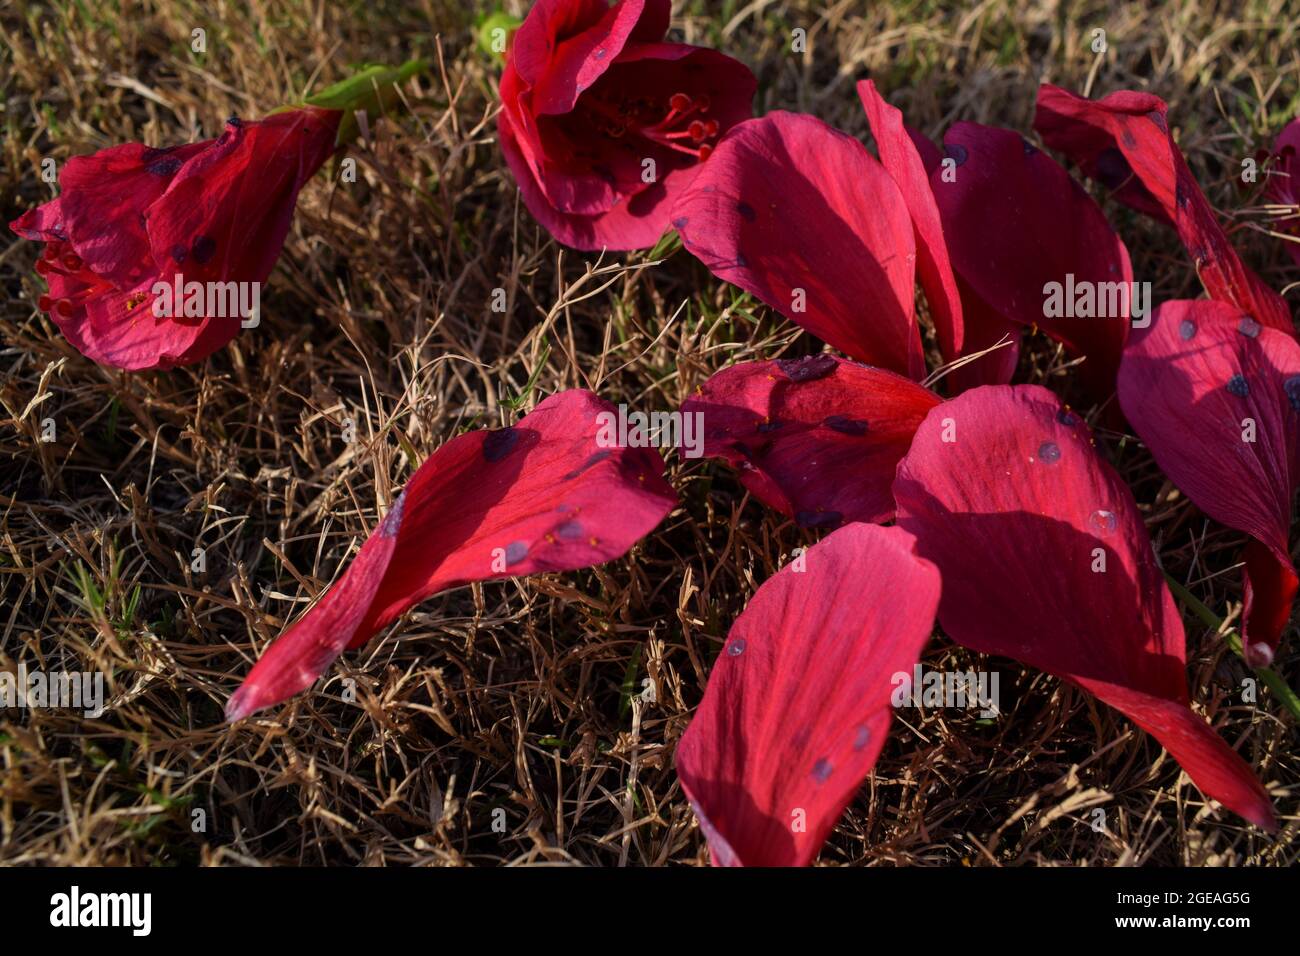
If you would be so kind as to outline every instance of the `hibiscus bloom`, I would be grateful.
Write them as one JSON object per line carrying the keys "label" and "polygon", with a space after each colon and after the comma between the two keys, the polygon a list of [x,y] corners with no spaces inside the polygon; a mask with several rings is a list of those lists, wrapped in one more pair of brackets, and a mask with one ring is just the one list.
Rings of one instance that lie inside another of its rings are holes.
{"label": "hibiscus bloom", "polygon": [[[231,340],[239,330],[242,316],[229,307],[228,283],[262,284],[269,276],[286,236],[299,191],[334,150],[341,112],[307,107],[279,112],[254,123],[231,118],[217,139],[158,149],[131,142],[68,160],[60,176],[61,195],[9,224],[18,235],[47,244],[36,268],[50,288],[37,304],[81,353],[102,364],[130,370],[173,367],[198,362]],[[188,313],[163,287],[174,288],[181,287],[222,285],[220,315]]]}
{"label": "hibiscus bloom", "polygon": [[756,81],[746,66],[714,50],[663,41],[670,15],[670,0],[620,0],[610,8],[598,0],[539,0],[513,37],[500,87],[499,131],[503,152],[530,211],[560,242],[578,249],[634,249],[652,246],[667,229],[672,202],[726,130],[750,116]]}

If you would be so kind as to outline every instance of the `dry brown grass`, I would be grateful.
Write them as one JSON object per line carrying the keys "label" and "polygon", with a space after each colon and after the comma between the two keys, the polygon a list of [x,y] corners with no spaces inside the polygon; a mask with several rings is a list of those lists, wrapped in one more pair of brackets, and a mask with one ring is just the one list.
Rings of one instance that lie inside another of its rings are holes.
{"label": "dry brown grass", "polygon": [[[506,400],[580,385],[643,409],[672,409],[711,372],[731,362],[814,346],[805,334],[714,279],[681,252],[654,266],[645,255],[588,258],[557,248],[523,210],[495,143],[495,67],[472,43],[471,12],[452,0],[334,4],[152,2],[129,6],[90,1],[0,5],[5,221],[48,195],[37,165],[133,138],[155,145],[210,135],[231,112],[254,117],[347,74],[350,64],[429,55],[439,64],[355,150],[362,181],[347,186],[322,173],[307,188],[265,300],[263,325],[201,365],[169,373],[123,374],[82,360],[34,309],[36,244],[0,239],[0,365],[0,667],[107,671],[111,709],[98,720],[58,711],[0,712],[0,863],[526,864],[545,860],[635,866],[706,861],[703,842],[672,770],[672,756],[724,635],[750,595],[809,536],[751,500],[724,466],[669,459],[682,506],[627,558],[590,571],[472,587],[427,601],[361,651],[348,654],[314,691],[234,729],[221,722],[222,703],[267,644],[334,578],[418,462],[458,430],[510,421]],[[761,77],[757,109],[802,109],[865,136],[852,81],[867,74],[929,134],[960,118],[1029,129],[1039,80],[1099,93],[1134,86],[1161,94],[1209,197],[1231,217],[1243,206],[1232,175],[1298,109],[1300,8],[1288,3],[1040,4],[995,0],[950,13],[934,2],[689,2],[673,24],[688,41],[716,45],[748,62]],[[1286,829],[1273,840],[1205,802],[1153,740],[1084,694],[1006,660],[984,661],[938,637],[925,656],[934,668],[988,666],[1001,672],[1004,718],[982,724],[974,712],[903,712],[877,769],[821,854],[825,864],[1283,864],[1295,862],[1300,790],[1294,723],[1265,692],[1258,707],[1240,703],[1241,662],[1189,615],[1189,680],[1199,706],[1271,789]],[[1238,535],[1211,524],[1165,482],[1135,438],[1103,434],[1099,443],[1133,483],[1166,568],[1221,614],[1238,606]],[[1107,210],[1159,298],[1196,294],[1196,278],[1173,235],[1108,203]],[[1062,355],[1037,336],[1019,375],[1077,398]],[[1279,289],[1297,277],[1275,240],[1241,228],[1243,254]],[[655,684],[657,703],[628,702],[626,675]],[[1279,670],[1297,685],[1297,635],[1289,633]],[[1099,64],[1087,45],[1093,26],[1106,28],[1111,49]],[[793,26],[810,30],[811,56],[786,52]],[[193,27],[208,29],[208,55],[189,54]],[[496,286],[510,295],[506,316],[488,309]],[[57,442],[38,441],[43,417],[56,419]],[[189,554],[206,548],[207,573],[191,573]],[[1091,807],[1105,808],[1108,831],[1090,828]],[[343,702],[343,679],[356,680],[358,703]],[[359,441],[342,441],[344,419],[355,419]],[[78,584],[81,568],[103,601]]]}

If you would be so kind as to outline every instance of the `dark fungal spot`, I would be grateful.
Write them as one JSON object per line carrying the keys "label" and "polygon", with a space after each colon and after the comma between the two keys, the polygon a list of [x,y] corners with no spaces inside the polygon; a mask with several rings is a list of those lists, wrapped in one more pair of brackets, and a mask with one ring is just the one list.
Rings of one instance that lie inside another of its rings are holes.
{"label": "dark fungal spot", "polygon": [[211,260],[216,251],[216,242],[206,235],[199,235],[193,241],[191,249],[194,260],[200,265],[205,264]]}
{"label": "dark fungal spot", "polygon": [[866,435],[869,430],[869,423],[864,420],[854,419],[841,415],[832,415],[823,420],[823,425],[832,430],[847,435],[857,437]]}
{"label": "dark fungal spot", "polygon": [[1059,423],[1068,427],[1072,427],[1078,424],[1080,420],[1078,416],[1068,409],[1062,408],[1057,414],[1056,418]]}
{"label": "dark fungal spot", "polygon": [[564,476],[563,480],[573,480],[592,467],[601,462],[609,458],[612,454],[612,450],[603,450],[594,453],[580,466]]}
{"label": "dark fungal spot", "polygon": [[1249,392],[1249,384],[1241,374],[1236,374],[1226,384],[1226,388],[1229,393],[1235,396],[1244,398],[1248,396]]}
{"label": "dark fungal spot", "polygon": [[146,166],[146,172],[158,176],[170,176],[175,174],[181,167],[181,162],[178,158],[172,157],[166,157],[155,161]]}
{"label": "dark fungal spot", "polygon": [[1300,413],[1300,374],[1290,376],[1284,381],[1284,391],[1291,407],[1293,411]]}
{"label": "dark fungal spot", "polygon": [[954,160],[956,166],[960,166],[964,164],[968,157],[968,151],[964,146],[954,143],[944,143],[943,150],[945,156]]}
{"label": "dark fungal spot", "polygon": [[1061,456],[1061,452],[1059,446],[1054,442],[1050,441],[1046,441],[1039,445],[1038,454],[1039,460],[1049,464],[1057,462]]}
{"label": "dark fungal spot", "polygon": [[689,217],[680,217],[671,221],[674,229],[680,230],[684,228],[689,224]]}
{"label": "dark fungal spot", "polygon": [[1187,184],[1181,179],[1176,182],[1175,197],[1177,207],[1186,209],[1190,202],[1190,197]]}
{"label": "dark fungal spot", "polygon": [[1237,331],[1241,334],[1249,338],[1254,339],[1259,336],[1261,329],[1261,324],[1249,316],[1245,316],[1238,322]]}
{"label": "dark fungal spot", "polygon": [[1023,137],[1022,138],[1022,148],[1024,155],[1031,156],[1039,152],[1038,148],[1033,144]]}
{"label": "dark fungal spot", "polygon": [[187,257],[188,254],[186,249],[183,245],[177,244],[172,247],[171,252],[171,256],[176,263],[183,263]]}
{"label": "dark fungal spot", "polygon": [[576,520],[568,520],[559,525],[556,529],[556,535],[561,539],[570,541],[581,539],[584,535],[584,531],[580,523]]}
{"label": "dark fungal spot", "polygon": [[1132,175],[1132,170],[1127,160],[1119,149],[1112,147],[1108,147],[1098,154],[1096,165],[1098,177],[1107,188],[1113,190],[1122,186]]}
{"label": "dark fungal spot", "polygon": [[497,462],[503,459],[513,450],[519,439],[519,433],[512,426],[488,432],[482,446],[482,454],[488,462]]}
{"label": "dark fungal spot", "polygon": [[527,556],[529,548],[525,542],[521,541],[513,541],[505,548],[505,557],[507,566],[519,563]]}
{"label": "dark fungal spot", "polygon": [[798,526],[804,528],[816,528],[820,527],[833,528],[838,526],[842,521],[842,514],[837,511],[805,511],[795,513],[795,521]]}
{"label": "dark fungal spot", "polygon": [[768,433],[776,431],[783,427],[784,423],[778,420],[760,422],[757,426],[756,430],[760,433]]}
{"label": "dark fungal spot", "polygon": [[754,222],[756,219],[756,213],[753,207],[745,201],[738,201],[736,208],[738,213],[748,222]]}
{"label": "dark fungal spot", "polygon": [[226,119],[226,125],[238,128],[242,127],[243,121],[236,115],[232,115]]}
{"label": "dark fungal spot", "polygon": [[147,165],[173,152],[177,148],[173,146],[159,148],[151,147],[144,147],[140,155],[141,162]]}
{"label": "dark fungal spot", "polygon": [[1185,319],[1180,322],[1179,329],[1179,336],[1184,341],[1189,341],[1196,335],[1197,329],[1196,323],[1190,319]]}
{"label": "dark fungal spot", "polygon": [[1146,114],[1147,118],[1162,132],[1167,133],[1168,129],[1166,118],[1159,110],[1153,110]]}
{"label": "dark fungal spot", "polygon": [[837,363],[834,357],[826,353],[819,354],[796,359],[777,359],[776,364],[778,369],[794,382],[804,382],[822,378],[830,374],[836,367]]}

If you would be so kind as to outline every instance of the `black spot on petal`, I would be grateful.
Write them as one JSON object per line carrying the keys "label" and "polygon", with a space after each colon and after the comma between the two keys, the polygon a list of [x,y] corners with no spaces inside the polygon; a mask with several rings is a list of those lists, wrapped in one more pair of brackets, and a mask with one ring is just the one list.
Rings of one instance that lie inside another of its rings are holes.
{"label": "black spot on petal", "polygon": [[964,146],[955,143],[951,144],[945,143],[943,149],[945,156],[954,160],[956,166],[960,166],[964,164],[968,157],[968,151]]}
{"label": "black spot on petal", "polygon": [[756,430],[760,433],[769,433],[778,430],[783,427],[784,423],[778,420],[771,420],[773,421],[762,422],[758,424]]}
{"label": "black spot on petal", "polygon": [[178,158],[172,157],[167,157],[153,162],[146,166],[146,172],[158,176],[172,176],[181,168],[181,162]]}
{"label": "black spot on petal", "polygon": [[612,450],[603,450],[594,453],[580,466],[564,476],[563,480],[572,480],[578,477],[583,473],[611,456]]}
{"label": "black spot on petal", "polygon": [[485,438],[482,447],[482,453],[486,461],[495,463],[505,458],[515,447],[519,438],[519,432],[511,426],[492,431]]}
{"label": "black spot on petal", "polygon": [[743,201],[738,201],[736,208],[738,213],[747,221],[753,223],[756,219],[756,213],[753,207],[749,204]]}
{"label": "black spot on petal", "polygon": [[1291,407],[1295,412],[1300,413],[1300,374],[1296,374],[1286,379],[1284,383],[1284,390]]}
{"label": "black spot on petal", "polygon": [[673,228],[679,231],[684,228],[689,224],[689,218],[684,216],[673,220],[671,224]]}
{"label": "black spot on petal", "polygon": [[1022,138],[1022,147],[1024,155],[1029,156],[1033,155],[1039,152],[1039,149],[1033,144],[1023,137]]}
{"label": "black spot on petal", "polygon": [[830,429],[843,434],[858,437],[868,434],[870,424],[864,420],[854,419],[841,415],[832,415],[823,420],[823,425]]}
{"label": "black spot on petal", "polygon": [[1167,122],[1165,116],[1158,110],[1153,110],[1146,114],[1148,119],[1164,133],[1168,132]]}
{"label": "black spot on petal", "polygon": [[1068,409],[1062,408],[1057,414],[1056,418],[1059,423],[1068,427],[1072,427],[1080,423],[1080,418]]}
{"label": "black spot on petal", "polygon": [[1249,392],[1249,384],[1242,375],[1238,374],[1232,377],[1226,384],[1226,388],[1229,393],[1235,396],[1244,398],[1248,396]]}
{"label": "black spot on petal", "polygon": [[559,525],[556,529],[556,535],[561,539],[570,541],[582,539],[584,535],[584,529],[578,520],[568,520]]}
{"label": "black spot on petal", "polygon": [[520,541],[513,541],[505,548],[505,557],[507,566],[519,563],[527,556],[529,549],[527,543]]}
{"label": "black spot on petal", "polygon": [[1253,339],[1257,338],[1261,331],[1261,324],[1249,316],[1245,316],[1238,322],[1237,331],[1244,336]]}
{"label": "black spot on petal", "polygon": [[797,359],[776,359],[776,364],[780,371],[793,381],[802,382],[819,379],[828,375],[836,368],[837,363],[834,357],[825,353],[818,354]]}
{"label": "black spot on petal", "polygon": [[830,528],[837,527],[842,521],[843,517],[840,512],[827,510],[823,511],[800,511],[796,513],[795,518],[796,523],[799,527],[808,528],[826,527]]}
{"label": "black spot on petal", "polygon": [[1130,165],[1120,150],[1114,147],[1108,147],[1098,154],[1096,165],[1098,177],[1107,188],[1112,190],[1117,189],[1130,179],[1132,172]]}
{"label": "black spot on petal", "polygon": [[205,235],[199,235],[193,241],[191,249],[194,260],[201,265],[205,264],[211,260],[215,254],[216,250],[216,241]]}
{"label": "black spot on petal", "polygon": [[188,254],[186,249],[183,245],[177,244],[172,247],[171,256],[175,262],[179,264],[184,262]]}

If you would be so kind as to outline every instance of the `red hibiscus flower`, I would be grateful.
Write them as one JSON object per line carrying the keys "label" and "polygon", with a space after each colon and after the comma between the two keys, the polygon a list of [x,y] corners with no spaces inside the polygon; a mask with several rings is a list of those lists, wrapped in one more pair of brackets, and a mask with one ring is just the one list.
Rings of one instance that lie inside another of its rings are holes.
{"label": "red hibiscus flower", "polygon": [[670,15],[670,0],[620,0],[610,8],[601,0],[539,0],[513,37],[500,85],[499,129],[502,148],[529,210],[560,242],[578,249],[634,249],[652,246],[667,229],[672,201],[723,133],[750,115],[756,82],[748,67],[714,50],[663,41]]}
{"label": "red hibiscus flower", "polygon": [[61,195],[10,223],[18,235],[47,243],[36,268],[50,286],[38,304],[80,352],[98,363],[130,370],[171,367],[198,362],[234,338],[261,284],[270,274],[287,233],[299,190],[333,151],[341,112],[307,107],[277,113],[257,122],[228,119],[224,132],[212,141],[158,149],[132,142],[68,160],[61,174]]}

